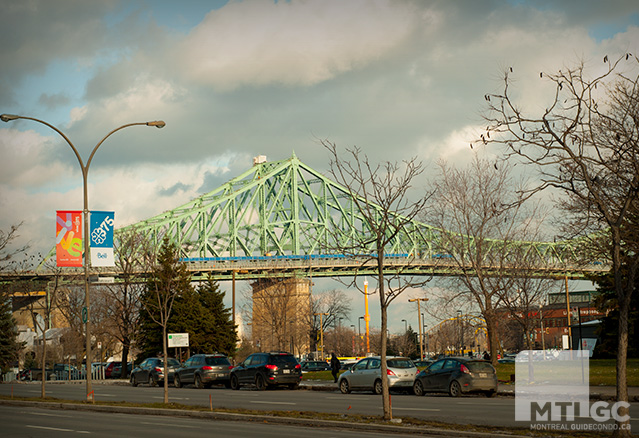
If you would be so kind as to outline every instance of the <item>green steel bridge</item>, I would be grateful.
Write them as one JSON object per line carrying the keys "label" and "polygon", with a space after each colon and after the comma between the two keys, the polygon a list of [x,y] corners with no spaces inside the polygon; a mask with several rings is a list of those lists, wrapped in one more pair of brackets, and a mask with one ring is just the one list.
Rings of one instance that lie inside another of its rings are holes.
{"label": "green steel bridge", "polygon": [[[217,279],[252,279],[279,276],[303,276],[324,277],[363,275],[374,274],[371,255],[334,253],[330,248],[343,247],[358,236],[370,235],[366,220],[359,212],[351,192],[303,163],[293,154],[289,159],[267,163],[264,157],[256,157],[253,167],[216,189],[174,209],[134,224],[116,230],[116,247],[119,236],[132,232],[141,233],[158,248],[165,236],[178,247],[194,279],[211,272]],[[385,270],[389,273],[450,276],[459,274],[462,269],[442,242],[442,230],[418,221],[412,221],[402,229],[387,248]],[[583,278],[586,273],[606,271],[608,266],[600,263],[580,263],[578,246],[572,241],[557,242],[517,242],[538,259],[533,275],[556,278]],[[114,268],[91,268],[92,273],[115,277],[119,274]],[[499,272],[507,271],[512,275],[518,275],[521,267],[502,265]],[[494,241],[495,249],[504,242]],[[381,208],[374,206],[381,213]]]}

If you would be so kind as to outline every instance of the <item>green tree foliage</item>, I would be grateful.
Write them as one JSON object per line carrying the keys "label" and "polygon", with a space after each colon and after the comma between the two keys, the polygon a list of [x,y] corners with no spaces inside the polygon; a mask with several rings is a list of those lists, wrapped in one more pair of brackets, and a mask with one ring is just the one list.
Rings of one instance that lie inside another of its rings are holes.
{"label": "green tree foliage", "polygon": [[153,267],[152,274],[147,283],[147,287],[143,294],[141,302],[142,311],[140,316],[142,323],[138,341],[145,357],[159,355],[164,349],[164,341],[169,328],[169,323],[175,302],[180,296],[187,295],[191,292],[190,276],[184,264],[180,262],[177,248],[165,238],[157,258],[157,262]]}
{"label": "green tree foliage", "polygon": [[230,309],[224,307],[223,301],[224,293],[219,290],[219,285],[210,276],[196,287],[198,288],[183,296],[176,301],[174,314],[170,322],[169,327],[177,332],[189,333],[190,350],[192,354],[218,352],[233,356],[238,340]]}
{"label": "green tree foliage", "polygon": [[24,347],[24,343],[17,341],[17,330],[15,321],[12,315],[11,301],[3,298],[0,302],[0,367],[2,367],[3,371],[17,361],[19,351]]}
{"label": "green tree foliage", "polygon": [[[232,319],[231,310],[223,306],[224,293],[220,291],[218,283],[209,277],[195,288],[189,287],[176,297],[167,326],[167,333],[189,333],[190,354],[219,352],[234,355],[238,338]],[[162,350],[162,333],[157,329],[157,325],[148,312],[141,312],[141,328],[138,339],[142,353],[140,358],[159,355]]]}

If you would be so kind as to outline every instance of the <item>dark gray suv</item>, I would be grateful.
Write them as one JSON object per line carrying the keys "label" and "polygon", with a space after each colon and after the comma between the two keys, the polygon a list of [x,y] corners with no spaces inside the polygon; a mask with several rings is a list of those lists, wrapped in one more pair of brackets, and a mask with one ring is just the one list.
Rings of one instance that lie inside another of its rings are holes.
{"label": "dark gray suv", "polygon": [[270,386],[286,385],[291,389],[297,389],[302,378],[301,366],[292,354],[284,352],[272,352],[270,353],[255,353],[250,355],[241,363],[232,369],[230,375],[230,384],[232,389],[239,390],[241,385],[254,384],[258,390],[263,390]]}
{"label": "dark gray suv", "polygon": [[196,388],[207,388],[214,384],[223,384],[228,388],[230,384],[229,376],[232,366],[225,354],[218,353],[212,354],[197,354],[192,356],[179,368],[176,371],[173,379],[175,387],[179,388],[185,384],[193,383]]}

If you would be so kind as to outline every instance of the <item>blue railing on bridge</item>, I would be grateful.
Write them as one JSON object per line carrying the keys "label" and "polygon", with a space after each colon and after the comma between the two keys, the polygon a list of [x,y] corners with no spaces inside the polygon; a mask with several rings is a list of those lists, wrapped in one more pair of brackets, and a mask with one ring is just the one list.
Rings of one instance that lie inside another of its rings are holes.
{"label": "blue railing on bridge", "polygon": [[[221,257],[189,257],[181,258],[180,261],[185,262],[218,262],[255,261],[289,260],[300,260],[305,261],[327,259],[347,259],[357,257],[374,257],[374,254],[343,255],[337,254],[313,254],[309,255],[287,255],[265,256]],[[389,253],[384,255],[385,257],[394,258],[407,258],[411,254],[405,253]]]}

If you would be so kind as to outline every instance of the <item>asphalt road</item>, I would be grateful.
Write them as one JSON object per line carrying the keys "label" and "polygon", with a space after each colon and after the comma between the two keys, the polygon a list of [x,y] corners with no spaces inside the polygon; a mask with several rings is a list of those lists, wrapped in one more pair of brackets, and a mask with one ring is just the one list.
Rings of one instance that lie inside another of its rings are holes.
{"label": "asphalt road", "polygon": [[[211,436],[277,438],[311,436],[321,438],[352,438],[354,432],[350,430],[302,427],[277,424],[267,424],[258,422],[214,421],[204,419],[91,412],[87,411],[70,411],[21,407],[3,406],[0,412],[1,436],[15,438],[66,438],[73,436],[101,437],[172,438],[188,436],[190,438],[210,438]],[[388,433],[377,433],[357,431],[357,438],[381,438],[388,437]],[[398,437],[407,437],[415,435],[393,434]]]}
{"label": "asphalt road", "polygon": [[[217,408],[244,409],[259,411],[307,411],[363,415],[382,415],[381,397],[368,393],[354,393],[345,395],[337,391],[319,391],[279,389],[260,391],[250,388],[235,391],[221,387],[200,390],[190,387],[177,389],[171,386],[169,390],[169,401],[177,403]],[[487,398],[483,396],[468,396],[453,398],[443,395],[428,395],[421,398],[411,394],[392,394],[391,400],[394,417],[410,417],[456,424],[466,424],[489,425],[509,427],[527,427],[527,423],[515,422],[515,399],[511,397],[501,397]],[[161,403],[163,399],[163,388],[144,386],[133,387],[125,385],[101,384],[94,383],[95,400],[108,401],[127,401],[137,403]],[[55,383],[47,385],[47,397],[63,399],[86,400],[84,383]],[[40,397],[40,383],[35,383],[0,384],[0,394],[30,397]],[[630,410],[632,431],[639,431],[639,403],[633,403]]]}

